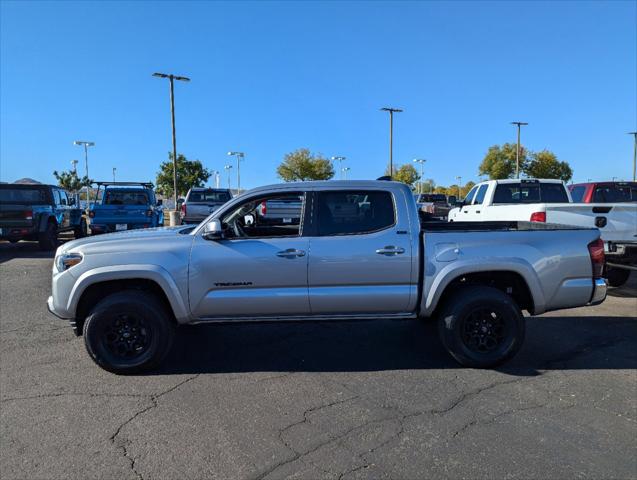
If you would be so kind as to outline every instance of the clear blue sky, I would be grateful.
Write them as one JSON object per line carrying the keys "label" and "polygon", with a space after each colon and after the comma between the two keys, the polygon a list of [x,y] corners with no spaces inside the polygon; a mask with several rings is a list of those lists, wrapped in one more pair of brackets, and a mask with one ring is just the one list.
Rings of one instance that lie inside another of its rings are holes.
{"label": "clear blue sky", "polygon": [[73,139],[96,141],[90,153],[90,174],[95,179],[111,179],[111,167],[117,167],[119,180],[152,180],[171,147],[168,83],[150,76],[155,70],[190,76],[193,82],[176,85],[177,150],[213,169],[223,169],[228,149],[247,152],[242,171],[242,187],[276,182],[275,168],[285,153],[303,146],[328,156],[346,155],[352,178],[374,178],[382,174],[388,159],[388,117],[379,107],[396,106],[405,110],[395,118],[394,161],[401,164],[418,157],[427,158],[425,175],[440,184],[452,184],[456,175],[476,181],[478,164],[490,145],[515,140],[514,119],[531,123],[523,131],[523,144],[533,150],[548,148],[574,167],[576,181],[615,176],[628,179],[632,173],[632,140],[625,132],[637,129],[637,5],[635,1],[591,2],[231,2],[19,2],[1,1],[0,180],[13,181],[24,176],[53,182],[51,171],[70,168],[70,160],[83,158]]}

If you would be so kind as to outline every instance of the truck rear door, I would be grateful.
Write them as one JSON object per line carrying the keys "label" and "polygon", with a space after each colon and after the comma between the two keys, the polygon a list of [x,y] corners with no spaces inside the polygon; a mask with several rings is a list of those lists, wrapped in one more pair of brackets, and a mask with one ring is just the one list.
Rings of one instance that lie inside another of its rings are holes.
{"label": "truck rear door", "polygon": [[352,190],[316,190],[314,198],[314,230],[310,236],[308,276],[311,314],[352,314],[405,313],[410,311],[410,299],[416,297],[417,285],[412,284],[412,257],[417,251],[412,242],[406,208],[395,208],[400,201],[404,206],[404,199],[395,197],[394,193],[384,190],[358,189]]}

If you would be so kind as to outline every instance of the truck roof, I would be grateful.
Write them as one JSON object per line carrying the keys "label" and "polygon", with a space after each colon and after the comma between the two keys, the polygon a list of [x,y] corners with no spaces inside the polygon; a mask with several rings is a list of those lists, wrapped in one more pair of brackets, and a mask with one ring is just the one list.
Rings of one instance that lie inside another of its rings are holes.
{"label": "truck roof", "polygon": [[517,183],[555,183],[560,184],[565,183],[559,179],[546,179],[524,178],[519,179],[507,179],[491,180],[479,183],[490,183],[488,182],[500,184]]}

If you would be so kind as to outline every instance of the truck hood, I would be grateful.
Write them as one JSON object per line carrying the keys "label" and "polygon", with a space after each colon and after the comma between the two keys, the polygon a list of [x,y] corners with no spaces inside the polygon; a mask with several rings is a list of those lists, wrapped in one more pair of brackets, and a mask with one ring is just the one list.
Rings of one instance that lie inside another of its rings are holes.
{"label": "truck hood", "polygon": [[136,249],[143,250],[154,243],[166,241],[174,237],[190,237],[185,233],[180,233],[185,230],[192,230],[193,226],[182,225],[180,226],[130,230],[119,232],[93,236],[71,241],[64,244],[59,248],[57,254],[72,251],[86,252],[89,251],[111,251],[118,249],[129,252]]}

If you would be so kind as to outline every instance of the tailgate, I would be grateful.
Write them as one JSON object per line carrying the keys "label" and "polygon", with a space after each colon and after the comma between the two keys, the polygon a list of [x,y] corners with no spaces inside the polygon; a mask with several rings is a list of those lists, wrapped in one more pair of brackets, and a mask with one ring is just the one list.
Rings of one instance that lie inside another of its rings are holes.
{"label": "tailgate", "polygon": [[219,208],[220,204],[212,204],[214,203],[206,204],[200,204],[202,203],[195,204],[187,203],[186,205],[187,217],[206,217],[218,208]]}
{"label": "tailgate", "polygon": [[610,241],[616,243],[637,241],[637,203],[618,203],[614,204],[564,204],[553,206],[546,204],[547,223],[558,223],[566,225],[574,225],[582,227],[599,228],[602,238],[606,243]]}
{"label": "tailgate", "polygon": [[131,206],[109,205],[101,205],[93,207],[92,223],[99,224],[149,223],[150,218],[147,214],[149,208],[145,206]]}
{"label": "tailgate", "polygon": [[0,205],[0,227],[31,227],[33,224],[33,211],[31,207],[23,205]]}

